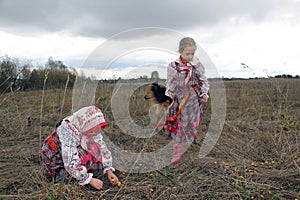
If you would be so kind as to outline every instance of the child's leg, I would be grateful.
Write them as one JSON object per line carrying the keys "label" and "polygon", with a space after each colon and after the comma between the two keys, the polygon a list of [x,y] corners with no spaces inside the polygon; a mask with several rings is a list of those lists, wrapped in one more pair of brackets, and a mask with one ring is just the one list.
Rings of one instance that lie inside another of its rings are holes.
{"label": "child's leg", "polygon": [[194,132],[194,136],[193,143],[195,144],[199,143],[197,142],[198,136],[199,135],[197,129],[195,133]]}
{"label": "child's leg", "polygon": [[180,160],[182,153],[182,149],[183,143],[181,142],[174,141],[173,148],[173,157],[171,161],[171,163],[175,164],[177,162]]}
{"label": "child's leg", "polygon": [[56,169],[55,172],[54,179],[54,183],[67,183],[69,180],[68,174],[64,168],[58,168],[60,169]]}
{"label": "child's leg", "polygon": [[201,121],[202,117],[200,116],[197,120],[191,123],[191,129],[192,129],[194,133],[190,135],[193,137],[193,143],[195,144],[199,143],[197,141],[199,133],[198,134],[198,129],[200,121]]}

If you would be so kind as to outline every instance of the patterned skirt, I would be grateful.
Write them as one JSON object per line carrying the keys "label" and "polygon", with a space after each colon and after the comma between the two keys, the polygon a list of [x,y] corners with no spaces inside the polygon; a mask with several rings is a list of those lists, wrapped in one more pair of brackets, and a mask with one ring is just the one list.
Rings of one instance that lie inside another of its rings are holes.
{"label": "patterned skirt", "polygon": [[176,142],[180,143],[187,139],[193,141],[197,140],[198,136],[198,128],[199,124],[202,119],[202,99],[198,97],[198,95],[193,91],[187,92],[179,94],[175,94],[174,97],[173,102],[168,109],[166,116],[165,124],[164,126],[164,130],[168,137],[172,137]]}
{"label": "patterned skirt", "polygon": [[[48,176],[54,177],[55,181],[56,182],[60,182],[65,174],[66,176],[66,171],[64,167],[63,159],[62,158],[61,143],[59,139],[58,135],[55,129],[46,139],[45,139],[42,145],[41,150],[39,156],[42,166],[46,169]],[[80,163],[85,166],[87,170],[90,170],[101,171],[103,167],[101,162],[95,162],[95,158],[89,153],[80,146],[77,147],[79,158],[84,161],[84,163]]]}

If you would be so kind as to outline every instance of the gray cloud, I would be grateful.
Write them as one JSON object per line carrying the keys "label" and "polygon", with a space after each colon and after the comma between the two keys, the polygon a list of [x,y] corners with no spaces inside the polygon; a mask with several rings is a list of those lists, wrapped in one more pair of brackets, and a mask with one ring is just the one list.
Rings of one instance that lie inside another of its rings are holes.
{"label": "gray cloud", "polygon": [[249,20],[260,22],[267,18],[269,14],[277,11],[282,12],[282,7],[287,12],[291,11],[296,12],[294,8],[300,4],[294,0],[254,0],[250,1],[234,0],[188,0],[182,1],[176,0],[168,0],[160,1],[156,0],[148,1],[134,0],[120,1],[112,0],[66,1],[55,0],[51,1],[43,0],[39,1],[33,0],[29,0],[25,1],[0,0],[0,29],[20,34],[31,34],[43,32],[49,32],[64,31],[72,35],[79,35],[93,37],[107,37],[125,30],[141,27],[160,27],[174,29],[180,31],[186,30],[202,26],[211,26],[229,18],[240,18],[245,17]]}

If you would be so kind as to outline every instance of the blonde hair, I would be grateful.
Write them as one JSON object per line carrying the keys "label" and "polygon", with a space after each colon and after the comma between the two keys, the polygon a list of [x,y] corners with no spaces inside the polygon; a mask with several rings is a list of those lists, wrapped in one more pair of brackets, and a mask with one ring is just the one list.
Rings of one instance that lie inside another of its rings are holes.
{"label": "blonde hair", "polygon": [[197,48],[196,43],[197,42],[193,41],[195,40],[189,37],[186,37],[182,39],[181,40],[179,44],[179,53],[181,53],[186,47],[190,47],[192,46],[196,48]]}

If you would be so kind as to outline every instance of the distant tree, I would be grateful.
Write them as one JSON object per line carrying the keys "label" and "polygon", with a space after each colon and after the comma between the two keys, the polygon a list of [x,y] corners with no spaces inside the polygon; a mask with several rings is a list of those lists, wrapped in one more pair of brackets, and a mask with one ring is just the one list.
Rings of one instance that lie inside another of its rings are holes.
{"label": "distant tree", "polygon": [[68,83],[67,87],[71,88],[74,84],[77,76],[77,73],[75,69],[69,69],[63,62],[59,60],[54,60],[51,56],[48,60],[44,67],[36,67],[32,70],[34,67],[27,63],[22,62],[18,59],[6,56],[1,58],[0,59],[0,92],[5,92],[10,91],[10,89],[16,90],[38,89],[42,89],[44,82],[46,73],[47,75],[46,89],[60,88],[64,88]]}
{"label": "distant tree", "polygon": [[15,87],[15,83],[18,75],[18,65],[17,61],[7,56],[4,56],[0,61],[0,90],[1,92],[6,91],[11,87]]}
{"label": "distant tree", "polygon": [[72,87],[75,81],[76,77],[76,71],[70,71],[66,65],[61,61],[59,60],[55,60],[51,57],[50,57],[45,65],[45,70],[44,74],[45,74],[47,70],[48,74],[48,77],[46,86],[50,89],[55,88],[61,88],[65,87],[67,81],[69,76],[69,78],[68,87]]}
{"label": "distant tree", "polygon": [[67,65],[66,67],[63,62],[59,60],[54,60],[52,56],[50,58],[49,56],[47,63],[45,65],[46,68],[55,69],[57,69],[62,70],[67,69]]}
{"label": "distant tree", "polygon": [[32,89],[42,89],[44,82],[46,73],[47,75],[46,89],[63,88],[65,87],[68,82],[68,88],[73,87],[73,86],[75,82],[77,73],[75,69],[68,69],[68,68],[62,61],[56,60],[55,60],[51,57],[50,57],[45,65],[45,67],[41,67],[32,71],[29,81],[29,88]]}
{"label": "distant tree", "polygon": [[288,74],[284,74],[280,75],[276,75],[275,78],[293,78],[293,76]]}
{"label": "distant tree", "polygon": [[22,67],[17,80],[18,84],[17,84],[19,89],[21,90],[25,90],[29,88],[30,84],[29,79],[30,81],[31,74],[31,70],[30,70],[32,66],[28,64],[24,64]]}
{"label": "distant tree", "polygon": [[44,78],[45,74],[45,71],[44,70],[40,68],[41,69],[34,69],[31,73],[29,80],[29,86],[27,86],[31,89],[42,89],[43,85]]}

